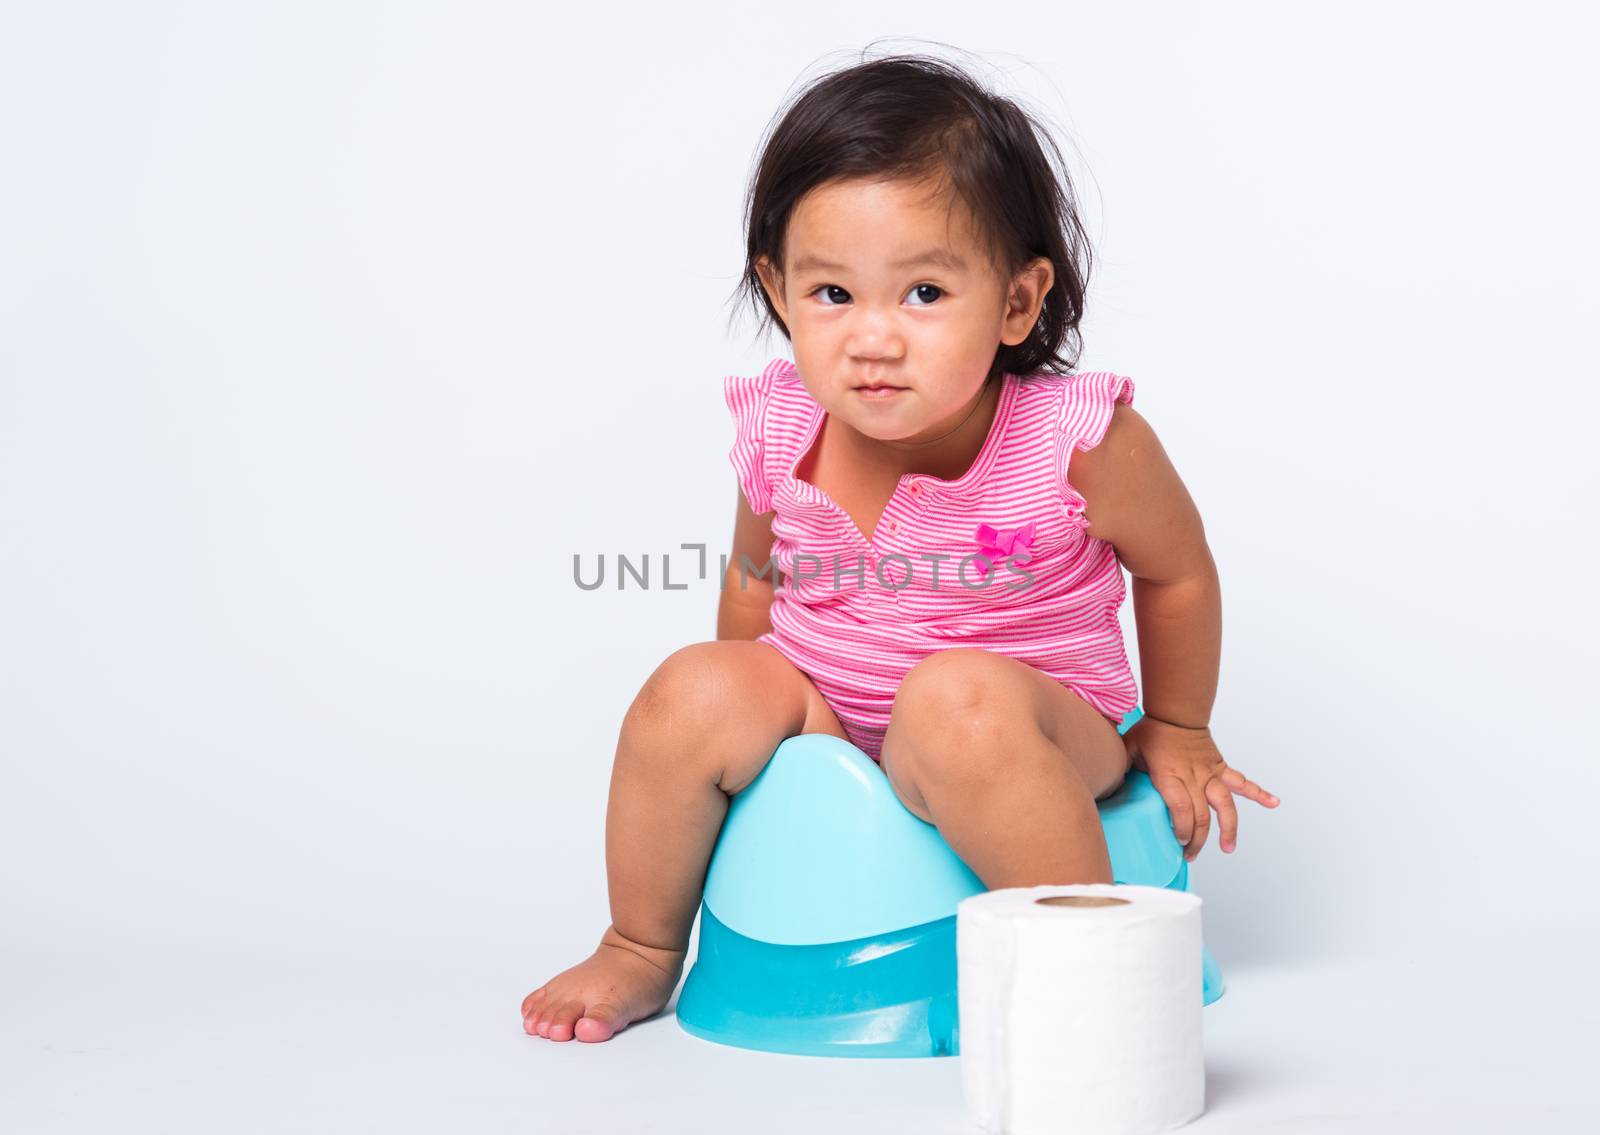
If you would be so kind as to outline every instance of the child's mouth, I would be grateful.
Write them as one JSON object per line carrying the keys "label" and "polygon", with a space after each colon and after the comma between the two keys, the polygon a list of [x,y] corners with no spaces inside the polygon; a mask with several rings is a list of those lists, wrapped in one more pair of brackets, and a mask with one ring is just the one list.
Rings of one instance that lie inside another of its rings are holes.
{"label": "child's mouth", "polygon": [[906,388],[891,386],[864,386],[856,388],[856,392],[865,399],[872,400],[887,400],[904,391]]}

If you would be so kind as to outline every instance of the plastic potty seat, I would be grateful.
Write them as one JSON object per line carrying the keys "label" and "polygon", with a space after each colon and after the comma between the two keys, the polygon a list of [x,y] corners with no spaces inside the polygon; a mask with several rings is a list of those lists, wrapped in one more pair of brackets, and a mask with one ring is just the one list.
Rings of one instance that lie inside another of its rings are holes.
{"label": "plastic potty seat", "polygon": [[[706,1040],[750,1049],[806,1055],[873,1057],[921,1057],[959,1054],[955,908],[961,899],[987,890],[935,829],[903,807],[881,768],[856,746],[827,734],[804,734],[783,741],[755,780],[733,798],[711,858],[704,887],[697,954],[678,999],[676,1016],[683,1029]],[[1116,882],[1187,889],[1187,868],[1164,802],[1144,773],[1131,769],[1122,787],[1098,804]],[[1220,971],[1202,946],[1203,1000],[1208,1005],[1224,992]],[[1136,706],[1118,728],[1124,734],[1143,714]]]}

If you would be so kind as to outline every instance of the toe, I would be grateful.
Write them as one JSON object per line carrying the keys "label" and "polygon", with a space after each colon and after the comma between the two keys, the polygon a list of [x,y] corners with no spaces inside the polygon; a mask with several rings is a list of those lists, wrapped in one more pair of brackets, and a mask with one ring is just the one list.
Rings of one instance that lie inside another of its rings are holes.
{"label": "toe", "polygon": [[539,1034],[548,1039],[563,1039],[557,1035],[558,1024],[564,1019],[569,1023],[581,1010],[581,1004],[569,1001],[564,1001],[547,1007],[541,1015],[538,1027]]}
{"label": "toe", "polygon": [[530,993],[521,1004],[521,1014],[525,1020],[541,1003],[547,988],[543,986]]}
{"label": "toe", "polygon": [[550,1040],[565,1041],[573,1039],[573,1023],[582,1015],[583,1005],[576,1003],[570,1003],[563,1006],[553,1015],[547,1035]]}
{"label": "toe", "polygon": [[597,1002],[588,1006],[581,1017],[576,1020],[573,1027],[573,1034],[578,1040],[586,1042],[598,1042],[610,1039],[622,1024],[620,1010],[617,1006],[604,1002]]}

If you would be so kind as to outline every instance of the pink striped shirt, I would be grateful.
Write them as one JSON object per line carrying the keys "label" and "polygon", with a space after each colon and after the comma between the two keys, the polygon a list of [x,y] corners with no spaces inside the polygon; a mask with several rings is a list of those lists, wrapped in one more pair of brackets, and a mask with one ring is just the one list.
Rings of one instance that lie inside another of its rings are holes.
{"label": "pink striped shirt", "polygon": [[982,648],[1017,658],[1066,685],[1118,725],[1138,699],[1117,615],[1126,590],[1113,545],[1088,534],[1084,498],[1066,481],[1070,454],[1100,443],[1117,401],[1132,403],[1133,379],[1106,371],[1062,375],[1005,375],[990,432],[969,470],[952,481],[921,473],[903,475],[869,540],[828,494],[794,473],[816,438],[826,413],[807,391],[794,362],[776,357],[757,376],[726,375],[723,392],[736,426],[730,460],[752,510],[772,513],[773,563],[787,577],[770,606],[771,631],[760,636],[811,678],[855,744],[877,761],[896,691],[911,667],[934,651],[958,646]]}

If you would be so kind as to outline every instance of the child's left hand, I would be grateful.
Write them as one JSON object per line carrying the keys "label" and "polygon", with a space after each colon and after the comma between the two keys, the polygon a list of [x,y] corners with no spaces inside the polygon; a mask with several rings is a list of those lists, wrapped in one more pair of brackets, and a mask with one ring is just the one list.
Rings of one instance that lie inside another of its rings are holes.
{"label": "child's left hand", "polygon": [[1204,844],[1211,824],[1210,808],[1215,808],[1221,823],[1220,846],[1225,853],[1235,851],[1238,817],[1231,793],[1241,794],[1267,807],[1277,807],[1279,798],[1252,782],[1239,771],[1226,765],[1207,728],[1195,728],[1173,725],[1144,715],[1122,736],[1134,767],[1147,773],[1156,789],[1167,803],[1175,835],[1185,847],[1185,859],[1193,861]]}

